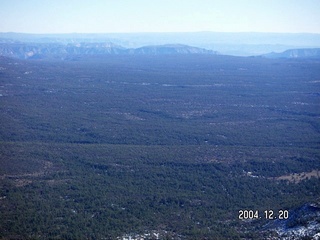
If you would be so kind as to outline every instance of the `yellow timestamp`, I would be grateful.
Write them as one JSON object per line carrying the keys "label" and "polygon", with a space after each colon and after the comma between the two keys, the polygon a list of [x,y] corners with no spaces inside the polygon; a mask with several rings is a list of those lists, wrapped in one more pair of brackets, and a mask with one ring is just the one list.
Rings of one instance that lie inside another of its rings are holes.
{"label": "yellow timestamp", "polygon": [[284,220],[289,218],[289,211],[287,210],[276,210],[278,211],[270,210],[266,210],[259,212],[261,211],[255,210],[239,210],[238,213],[238,219],[242,220],[259,219],[276,220],[274,219]]}

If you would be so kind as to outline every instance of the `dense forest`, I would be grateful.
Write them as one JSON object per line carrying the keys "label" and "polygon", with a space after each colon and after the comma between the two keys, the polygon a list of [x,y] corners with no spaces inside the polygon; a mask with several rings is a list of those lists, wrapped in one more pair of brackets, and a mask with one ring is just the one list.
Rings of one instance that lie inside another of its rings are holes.
{"label": "dense forest", "polygon": [[[112,55],[108,56],[83,56],[71,57],[65,60],[22,60],[0,57],[0,64],[0,239],[121,239],[124,235],[149,234],[149,239],[190,239],[258,239],[274,233],[262,232],[264,226],[274,220],[266,219],[263,214],[265,210],[291,210],[307,202],[320,198],[320,62],[315,60],[269,59],[258,57],[236,57],[216,55],[165,55],[159,56]],[[259,212],[259,217],[249,220],[239,219],[239,210],[253,210]]]}

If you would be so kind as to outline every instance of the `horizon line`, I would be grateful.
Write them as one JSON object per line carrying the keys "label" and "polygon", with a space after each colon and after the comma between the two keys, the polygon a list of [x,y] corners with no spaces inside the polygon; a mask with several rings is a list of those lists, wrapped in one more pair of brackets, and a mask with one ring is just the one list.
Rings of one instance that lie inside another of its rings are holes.
{"label": "horizon line", "polygon": [[111,34],[181,34],[202,33],[208,33],[229,34],[309,34],[320,35],[320,31],[319,33],[313,32],[268,32],[252,31],[234,32],[228,31],[224,32],[220,31],[179,31],[173,32],[175,31],[161,32],[68,32],[62,33],[64,32],[54,33],[40,33],[24,32],[20,32],[10,31],[4,32],[0,31],[0,34],[16,34],[37,35],[70,35],[75,34],[81,35],[92,34],[96,35]]}

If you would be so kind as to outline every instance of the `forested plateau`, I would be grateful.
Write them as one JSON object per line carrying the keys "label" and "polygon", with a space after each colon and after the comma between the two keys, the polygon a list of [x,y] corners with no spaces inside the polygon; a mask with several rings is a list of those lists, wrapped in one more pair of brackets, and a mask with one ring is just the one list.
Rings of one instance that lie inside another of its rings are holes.
{"label": "forested plateau", "polygon": [[[61,60],[56,59],[28,60],[0,57],[0,239],[122,239],[127,236],[145,235],[145,239],[262,239],[279,236],[279,232],[265,228],[277,219],[267,219],[264,212],[270,210],[276,213],[282,210],[288,211],[289,219],[293,209],[309,202],[317,201],[320,196],[320,66],[319,60],[297,59],[267,59],[260,57],[238,57],[194,54],[190,55],[116,55],[78,56]],[[239,219],[240,210],[251,210],[259,213],[259,217]]]}

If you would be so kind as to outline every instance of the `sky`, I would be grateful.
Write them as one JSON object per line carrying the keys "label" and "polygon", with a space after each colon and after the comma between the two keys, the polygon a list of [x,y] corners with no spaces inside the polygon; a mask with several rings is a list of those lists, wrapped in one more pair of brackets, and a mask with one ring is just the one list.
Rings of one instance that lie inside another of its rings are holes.
{"label": "sky", "polygon": [[196,32],[203,31],[226,32],[263,32],[286,33],[320,33],[320,0],[201,0],[0,0],[0,32],[45,33],[120,33],[143,32]]}

